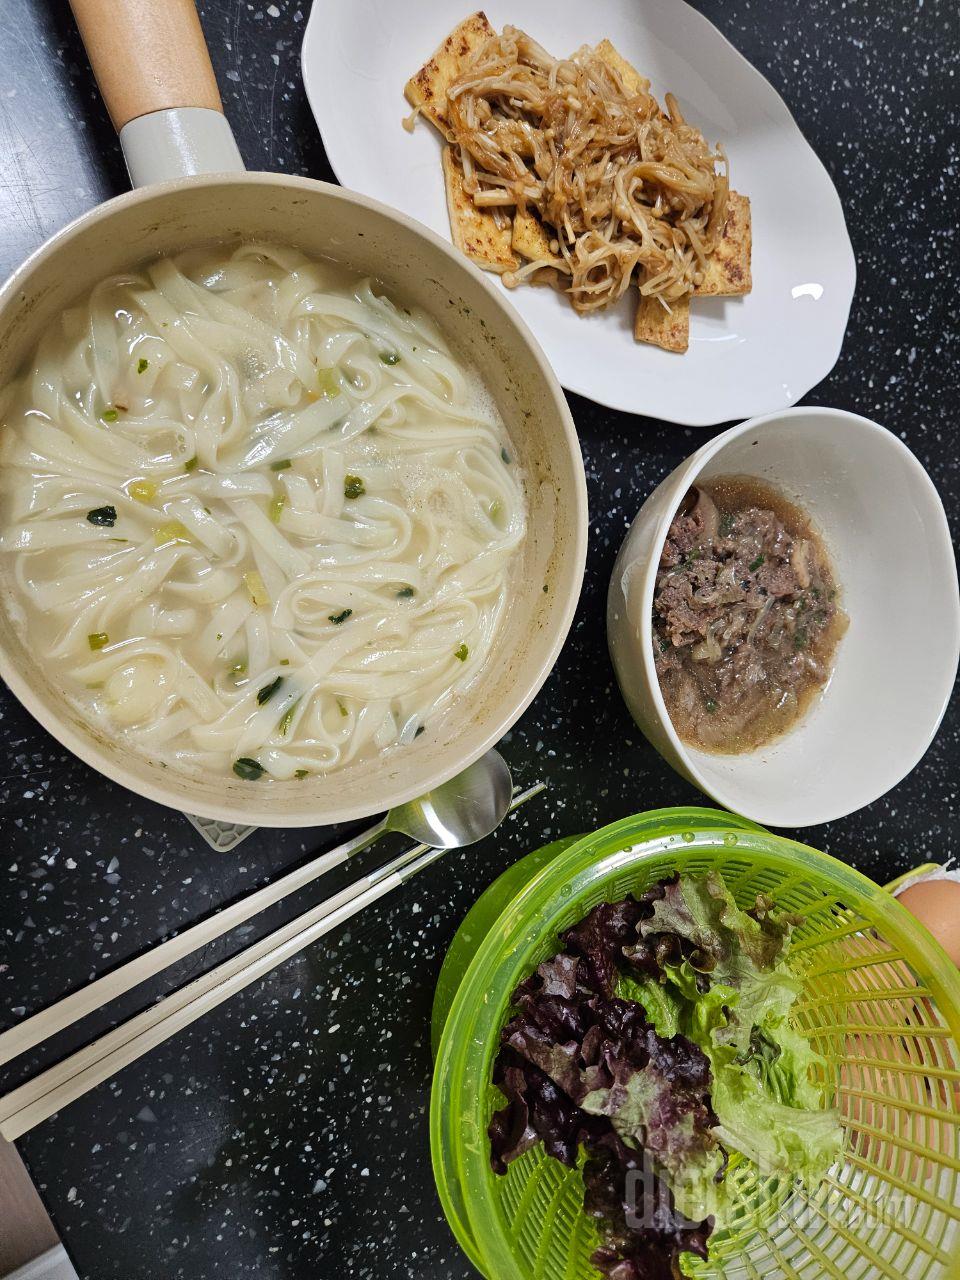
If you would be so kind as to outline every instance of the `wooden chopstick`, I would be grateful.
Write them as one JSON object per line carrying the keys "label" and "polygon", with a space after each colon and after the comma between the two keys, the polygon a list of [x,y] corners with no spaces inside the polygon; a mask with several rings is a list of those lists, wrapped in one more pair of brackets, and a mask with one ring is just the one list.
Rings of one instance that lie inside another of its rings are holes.
{"label": "wooden chopstick", "polygon": [[[419,845],[234,956],[0,1099],[0,1136],[13,1141],[214,1008],[407,880],[447,852]],[[511,812],[545,788],[542,782],[513,798]]]}
{"label": "wooden chopstick", "polygon": [[208,944],[278,901],[304,887],[369,846],[386,828],[382,822],[334,849],[318,856],[302,866],[161,943],[0,1034],[0,1065],[51,1037],[134,987]]}

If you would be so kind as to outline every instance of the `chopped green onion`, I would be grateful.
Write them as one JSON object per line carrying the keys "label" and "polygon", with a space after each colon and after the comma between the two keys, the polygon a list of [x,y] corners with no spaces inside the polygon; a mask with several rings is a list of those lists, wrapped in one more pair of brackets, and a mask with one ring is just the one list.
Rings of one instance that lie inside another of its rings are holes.
{"label": "chopped green onion", "polygon": [[286,658],[280,660],[280,665],[290,665],[290,659]]}
{"label": "chopped green onion", "polygon": [[411,598],[416,594],[414,589],[411,585],[406,585],[397,590],[397,598],[402,599],[407,599]]}
{"label": "chopped green onion", "polygon": [[189,473],[195,470],[198,465],[198,459],[196,455],[194,455],[184,463],[184,471]]}
{"label": "chopped green onion", "polygon": [[802,651],[807,647],[808,639],[806,630],[802,629],[798,629],[794,636],[793,644],[796,651]]}
{"label": "chopped green onion", "polygon": [[263,766],[257,761],[251,758],[241,757],[236,760],[233,765],[233,772],[242,779],[247,780],[259,780],[265,771]]}
{"label": "chopped green onion", "polygon": [[149,362],[147,358],[142,357],[138,360],[137,371],[138,374],[143,374],[149,366]]}
{"label": "chopped green onion", "polygon": [[672,646],[671,641],[663,637],[659,642],[660,650],[664,653],[668,651]]}
{"label": "chopped green onion", "polygon": [[87,521],[96,526],[101,527],[113,527],[117,519],[117,513],[116,508],[112,505],[108,505],[103,507],[92,510],[88,512],[86,517]]}
{"label": "chopped green onion", "polygon": [[101,419],[106,422],[111,423],[116,422],[119,417],[119,413],[117,409],[113,408],[107,408],[101,415]]}
{"label": "chopped green onion", "polygon": [[286,709],[278,723],[278,731],[281,735],[285,736],[290,728],[296,709],[299,703],[299,699],[295,701]]}
{"label": "chopped green onion", "polygon": [[708,714],[713,714],[716,712],[718,704],[714,699],[710,698],[705,701],[705,709]]}
{"label": "chopped green onion", "polygon": [[155,531],[154,539],[157,545],[162,545],[174,541],[189,541],[189,535],[184,525],[178,519],[164,524]]}
{"label": "chopped green onion", "polygon": [[270,462],[270,471],[279,472],[288,469],[293,465],[290,459],[282,459]]}
{"label": "chopped green onion", "polygon": [[349,713],[346,707],[340,699],[337,699],[337,704],[341,717],[347,717]]}
{"label": "chopped green onion", "polygon": [[548,584],[545,583],[542,589],[544,594],[548,593],[549,589]]}
{"label": "chopped green onion", "polygon": [[500,454],[502,460],[506,465],[510,465],[512,460],[510,455],[505,447],[501,447]]}
{"label": "chopped green onion", "polygon": [[257,694],[257,701],[258,705],[264,705],[277,692],[283,683],[284,679],[282,676],[278,676],[271,682],[259,690]]}
{"label": "chopped green onion", "polygon": [[108,633],[104,632],[88,633],[88,645],[92,651],[97,651],[102,649],[109,644],[109,638]]}
{"label": "chopped green onion", "polygon": [[340,394],[341,388],[339,373],[335,367],[318,368],[318,386],[321,395],[327,398],[333,398]]}
{"label": "chopped green onion", "polygon": [[247,672],[247,664],[246,660],[241,660],[234,663],[230,668],[230,674],[235,675],[245,675]]}
{"label": "chopped green onion", "polygon": [[464,643],[462,643],[455,651],[454,656],[462,662],[466,661],[469,655],[469,651],[468,646]]}
{"label": "chopped green onion", "polygon": [[748,567],[750,572],[755,572],[763,565],[765,558],[764,554],[760,553],[757,557]]}
{"label": "chopped green onion", "polygon": [[144,479],[138,479],[130,482],[128,486],[128,494],[133,500],[144,503],[149,503],[153,501],[158,491],[158,486],[155,482]]}
{"label": "chopped green onion", "polygon": [[728,537],[732,531],[734,522],[733,514],[725,513],[721,518],[719,524],[719,533],[721,537]]}
{"label": "chopped green onion", "polygon": [[379,357],[384,364],[390,366],[396,366],[400,361],[401,357],[397,353],[389,352],[380,352]]}
{"label": "chopped green onion", "polygon": [[340,625],[353,614],[353,609],[347,608],[337,614],[328,616],[328,620],[335,625]]}
{"label": "chopped green onion", "polygon": [[285,503],[285,498],[281,496],[273,500],[270,504],[268,511],[270,520],[274,523],[279,523]]}
{"label": "chopped green onion", "polygon": [[497,523],[503,513],[504,508],[501,499],[495,499],[490,505],[488,509],[489,517],[493,523]]}
{"label": "chopped green onion", "polygon": [[309,771],[303,768],[295,770],[294,777],[297,779],[302,779],[308,776]]}
{"label": "chopped green onion", "polygon": [[425,726],[422,724],[417,727],[414,736],[415,738],[418,737],[425,732]]}
{"label": "chopped green onion", "polygon": [[260,607],[268,605],[271,601],[260,573],[252,570],[243,575],[243,582],[254,605]]}
{"label": "chopped green onion", "polygon": [[344,495],[346,499],[357,499],[365,493],[365,484],[362,478],[357,476],[349,474],[345,476],[344,485]]}

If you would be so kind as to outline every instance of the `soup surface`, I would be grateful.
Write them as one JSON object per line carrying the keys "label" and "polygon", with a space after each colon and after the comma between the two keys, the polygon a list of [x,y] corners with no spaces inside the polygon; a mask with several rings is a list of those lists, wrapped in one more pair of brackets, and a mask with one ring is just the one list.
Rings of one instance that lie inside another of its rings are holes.
{"label": "soup surface", "polygon": [[233,772],[244,779],[287,779],[332,770],[360,757],[410,743],[483,669],[502,623],[512,569],[525,535],[524,487],[502,422],[478,379],[450,350],[427,317],[395,305],[371,284],[281,246],[252,244],[196,250],[105,281],[46,334],[23,376],[0,396],[0,554],[6,577],[5,602],[30,649],[93,724],[151,757],[188,771]]}
{"label": "soup surface", "polygon": [[674,727],[685,742],[706,750],[731,753],[753,750],[790,729],[829,678],[837,644],[848,622],[838,603],[838,587],[825,547],[806,514],[776,490],[753,477],[721,477],[691,489],[673,521],[664,546],[655,586],[653,629],[655,663],[664,699]]}

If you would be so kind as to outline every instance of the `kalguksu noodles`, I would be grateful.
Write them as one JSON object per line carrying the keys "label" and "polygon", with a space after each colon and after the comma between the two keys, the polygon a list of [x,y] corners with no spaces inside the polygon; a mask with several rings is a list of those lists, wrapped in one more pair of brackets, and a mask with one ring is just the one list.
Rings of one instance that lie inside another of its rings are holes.
{"label": "kalguksu noodles", "polygon": [[259,779],[303,778],[412,741],[483,671],[507,607],[510,572],[525,535],[524,487],[504,427],[477,378],[451,351],[428,318],[395,305],[372,284],[273,244],[195,250],[104,281],[47,332],[22,377],[0,396],[0,542],[8,606],[32,654],[96,728],[173,767]]}

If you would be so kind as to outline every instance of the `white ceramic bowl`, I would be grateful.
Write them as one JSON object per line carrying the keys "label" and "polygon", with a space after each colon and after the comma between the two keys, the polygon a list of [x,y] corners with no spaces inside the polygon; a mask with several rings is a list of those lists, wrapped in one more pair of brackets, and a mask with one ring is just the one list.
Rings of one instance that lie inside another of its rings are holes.
{"label": "white ceramic bowl", "polygon": [[[821,823],[857,810],[885,793],[914,768],[932,741],[952,691],[960,653],[960,599],[950,532],[938,493],[921,464],[895,435],[866,418],[830,408],[798,408],[746,421],[711,440],[668,476],[646,501],[630,529],[615,566],[608,595],[608,639],[625,702],[644,733],[673,767],[723,806],[765,825],[799,827]],[[665,536],[683,496],[694,481],[732,474],[754,475],[777,487],[810,514],[831,553],[850,625],[839,646],[834,673],[819,699],[791,731],[767,747],[739,755],[714,755],[683,744],[669,719],[653,664],[652,615],[655,577]]]}

